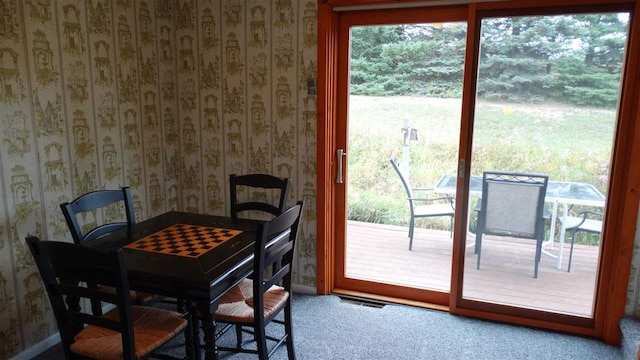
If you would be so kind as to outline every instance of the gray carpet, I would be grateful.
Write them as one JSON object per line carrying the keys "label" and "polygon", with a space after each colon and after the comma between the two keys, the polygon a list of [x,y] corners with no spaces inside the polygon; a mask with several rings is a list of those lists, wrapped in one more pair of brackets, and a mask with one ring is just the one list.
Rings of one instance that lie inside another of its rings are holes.
{"label": "gray carpet", "polygon": [[[622,359],[620,348],[606,345],[599,340],[496,323],[452,315],[444,312],[398,305],[388,305],[378,308],[341,301],[337,296],[322,296],[296,295],[293,302],[294,322],[294,343],[298,360],[332,359],[341,360],[409,359],[424,360],[465,359],[482,360],[505,359],[529,359],[544,360],[548,359],[613,360]],[[64,359],[59,344],[38,356],[37,360]],[[252,354],[231,354],[222,352],[220,358],[233,360],[256,359]],[[222,346],[235,344],[235,333],[231,330],[219,342]],[[287,359],[286,346],[277,350],[272,359]],[[177,347],[169,351],[176,352],[182,351]]]}

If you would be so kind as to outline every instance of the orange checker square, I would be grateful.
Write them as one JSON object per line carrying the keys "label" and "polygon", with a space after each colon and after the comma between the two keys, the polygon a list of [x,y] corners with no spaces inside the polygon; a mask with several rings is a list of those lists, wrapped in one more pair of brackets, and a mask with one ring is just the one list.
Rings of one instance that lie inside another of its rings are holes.
{"label": "orange checker square", "polygon": [[173,225],[126,245],[125,248],[188,257],[198,257],[210,250],[241,233],[241,230],[229,229],[186,224],[175,224]]}

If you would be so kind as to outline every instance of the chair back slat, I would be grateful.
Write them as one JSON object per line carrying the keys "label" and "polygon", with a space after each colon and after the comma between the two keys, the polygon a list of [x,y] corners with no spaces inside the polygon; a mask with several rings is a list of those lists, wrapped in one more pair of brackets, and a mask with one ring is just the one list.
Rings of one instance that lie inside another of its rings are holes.
{"label": "chair back slat", "polygon": [[[135,212],[133,206],[131,191],[129,187],[125,187],[120,190],[101,190],[95,191],[82,195],[70,202],[64,203],[60,205],[74,242],[78,244],[85,243],[111,232],[119,230],[135,224]],[[122,201],[125,211],[125,221],[119,221],[100,225],[90,230],[85,233],[78,219],[78,215],[89,212],[98,210]]]}
{"label": "chair back slat", "polygon": [[[258,174],[252,174],[240,175],[230,174],[230,195],[231,217],[237,220],[239,213],[253,210],[272,215],[274,217],[279,215],[284,211],[289,194],[292,181],[288,178],[281,178],[267,174]],[[244,199],[240,199],[239,194],[243,188],[258,189],[263,189],[264,193],[264,198],[259,199],[253,198],[254,194],[248,194]],[[278,193],[278,200],[274,203],[269,203],[269,196],[275,196],[276,192]]]}
{"label": "chair back slat", "polygon": [[246,202],[244,203],[236,204],[233,211],[237,214],[244,211],[259,211],[277,216],[282,211],[279,206],[277,206],[270,204],[258,202]]}
{"label": "chair back slat", "polygon": [[264,289],[268,289],[272,287],[270,286],[276,285],[280,285],[286,275],[290,273],[291,267],[288,263],[287,265],[286,265],[282,267],[272,275],[268,279],[264,281],[262,285]]}
{"label": "chair back slat", "polygon": [[84,324],[88,324],[97,326],[115,331],[120,331],[122,326],[119,321],[96,316],[85,313],[81,313],[67,312],[66,315],[69,321],[73,323]]}
{"label": "chair back slat", "polygon": [[116,303],[120,300],[118,294],[107,292],[100,290],[94,285],[90,284],[86,287],[82,287],[75,285],[70,285],[62,283],[63,284],[57,284],[54,288],[56,292],[66,295],[76,296],[80,296],[93,299],[98,301],[110,303]]}

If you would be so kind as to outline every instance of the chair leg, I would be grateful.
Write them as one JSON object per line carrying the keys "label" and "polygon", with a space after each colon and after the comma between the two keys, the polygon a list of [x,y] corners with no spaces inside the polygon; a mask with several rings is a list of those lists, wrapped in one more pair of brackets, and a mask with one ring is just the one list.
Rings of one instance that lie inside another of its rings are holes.
{"label": "chair leg", "polygon": [[414,232],[415,223],[414,218],[412,215],[410,222],[409,233],[409,240],[410,238],[409,247],[409,251],[413,250],[412,249],[412,245]]}
{"label": "chair leg", "polygon": [[237,349],[242,347],[242,325],[238,324],[236,324],[235,326],[236,332]]}
{"label": "chair leg", "polygon": [[480,267],[481,253],[481,248],[482,236],[482,232],[480,231],[476,231],[476,242],[475,247],[477,255],[477,267],[478,271]]}
{"label": "chair leg", "polygon": [[286,341],[288,360],[295,360],[295,356],[293,340],[292,323],[291,299],[289,299],[285,309],[285,333],[287,337]]}
{"label": "chair leg", "polygon": [[571,239],[570,254],[568,264],[568,271],[569,273],[571,268],[572,254],[574,246],[575,237],[576,231],[574,230],[573,229]]}
{"label": "chair leg", "polygon": [[258,356],[260,360],[268,360],[268,354],[269,352],[267,347],[266,338],[266,333],[265,328],[263,322],[263,326],[259,326],[255,327],[254,331],[254,335],[256,343]]}
{"label": "chair leg", "polygon": [[[185,342],[185,350],[187,359],[196,359],[195,352],[198,351],[198,358],[200,354],[199,350],[196,346],[196,336],[198,335],[197,320],[191,313],[182,311],[187,318],[188,322],[186,329],[184,330]],[[198,345],[199,347],[199,340]]]}
{"label": "chair leg", "polygon": [[450,223],[450,236],[452,239],[453,229],[453,216],[451,216]]}
{"label": "chair leg", "polygon": [[200,320],[196,317],[194,312],[191,317],[192,317],[191,325],[192,327],[192,339],[191,339],[193,343],[192,345],[194,350],[194,359],[199,358],[200,358],[201,353],[200,332]]}
{"label": "chair leg", "polygon": [[541,257],[541,250],[543,239],[537,239],[536,248],[535,258],[534,271],[534,278],[538,278],[538,270],[539,264]]}

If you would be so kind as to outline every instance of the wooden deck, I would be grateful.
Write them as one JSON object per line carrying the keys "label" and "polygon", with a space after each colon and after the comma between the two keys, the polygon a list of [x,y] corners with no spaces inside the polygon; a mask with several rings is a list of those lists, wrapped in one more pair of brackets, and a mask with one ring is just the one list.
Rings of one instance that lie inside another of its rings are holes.
{"label": "wooden deck", "polygon": [[[575,245],[571,273],[567,272],[569,244],[565,244],[562,270],[556,267],[556,259],[544,254],[540,262],[538,278],[533,278],[535,247],[535,242],[531,240],[488,236],[484,236],[480,269],[476,269],[477,257],[472,246],[467,247],[464,278],[464,297],[492,302],[584,316],[591,316],[599,248],[595,246]],[[349,221],[347,226],[346,273],[347,278],[367,280],[418,288],[449,291],[451,275],[452,240],[448,231],[416,229],[412,251],[408,250],[408,228],[402,227]],[[475,242],[472,233],[467,243]]]}

